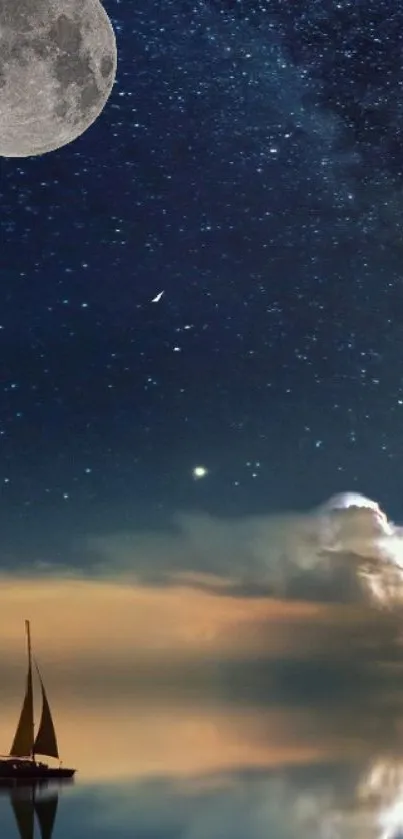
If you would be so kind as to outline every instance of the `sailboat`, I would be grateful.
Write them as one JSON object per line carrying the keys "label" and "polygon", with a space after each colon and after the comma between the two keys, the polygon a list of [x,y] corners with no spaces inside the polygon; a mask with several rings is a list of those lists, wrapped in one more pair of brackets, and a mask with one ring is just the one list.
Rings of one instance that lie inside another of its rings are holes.
{"label": "sailboat", "polygon": [[60,759],[56,735],[50,707],[40,672],[36,661],[35,665],[40,684],[42,697],[42,711],[38,729],[35,735],[33,691],[32,657],[30,627],[29,621],[25,621],[27,641],[28,667],[25,695],[18,724],[9,754],[5,757],[0,758],[0,784],[3,779],[13,779],[17,781],[38,780],[50,778],[71,778],[77,770],[63,767],[59,762],[59,767],[53,767],[38,761],[36,756],[38,755]]}

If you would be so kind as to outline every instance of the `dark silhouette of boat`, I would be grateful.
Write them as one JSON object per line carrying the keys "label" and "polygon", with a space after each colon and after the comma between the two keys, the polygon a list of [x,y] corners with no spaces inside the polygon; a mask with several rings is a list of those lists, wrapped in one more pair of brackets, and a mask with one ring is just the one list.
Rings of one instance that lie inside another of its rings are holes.
{"label": "dark silhouette of boat", "polygon": [[34,839],[35,835],[35,821],[39,825],[40,835],[41,839],[52,839],[53,832],[58,806],[58,792],[54,791],[45,796],[40,793],[40,785],[32,784],[28,787],[17,787],[7,792],[11,803],[20,839]]}
{"label": "dark silhouette of boat", "polygon": [[[25,695],[17,727],[9,755],[0,758],[0,786],[8,779],[15,781],[27,782],[48,779],[63,779],[72,778],[76,770],[63,767],[60,762],[57,740],[52,716],[43,681],[36,661],[35,665],[41,689],[42,699],[42,711],[38,729],[35,735],[33,688],[32,655],[31,646],[30,625],[29,621],[25,621],[27,640],[28,669]],[[59,760],[59,766],[52,766],[37,760],[37,755],[55,758]]]}

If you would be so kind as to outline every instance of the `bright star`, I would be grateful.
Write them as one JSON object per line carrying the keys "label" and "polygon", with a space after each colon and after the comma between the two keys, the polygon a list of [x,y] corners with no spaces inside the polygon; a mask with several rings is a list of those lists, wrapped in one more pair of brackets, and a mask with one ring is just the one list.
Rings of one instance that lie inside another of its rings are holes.
{"label": "bright star", "polygon": [[208,474],[208,470],[206,467],[202,466],[195,466],[192,471],[192,475],[195,480],[197,480],[206,477]]}

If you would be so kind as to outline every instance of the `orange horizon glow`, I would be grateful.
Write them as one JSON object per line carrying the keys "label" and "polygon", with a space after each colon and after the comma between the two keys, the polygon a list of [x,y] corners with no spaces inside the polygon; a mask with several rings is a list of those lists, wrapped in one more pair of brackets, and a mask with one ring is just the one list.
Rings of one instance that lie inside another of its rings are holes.
{"label": "orange horizon glow", "polygon": [[308,618],[313,620],[322,610],[317,604],[293,603],[265,598],[236,598],[226,595],[216,595],[184,585],[165,588],[154,588],[130,584],[125,581],[96,580],[52,577],[30,578],[1,576],[0,581],[0,650],[20,649],[23,642],[24,621],[27,617],[31,622],[34,642],[38,650],[60,656],[76,651],[79,656],[92,653],[117,653],[122,649],[137,651],[207,652],[212,649],[236,653],[231,636],[232,628],[245,628],[265,620],[279,622]]}
{"label": "orange horizon glow", "polygon": [[[64,765],[77,769],[79,779],[85,782],[126,780],[155,775],[183,777],[234,771],[241,769],[260,769],[319,762],[331,757],[345,757],[346,753],[365,754],[367,749],[353,740],[348,744],[335,737],[316,736],[304,733],[304,720],[309,717],[309,712],[291,711],[278,707],[265,710],[253,708],[238,710],[228,706],[175,703],[161,705],[156,702],[132,703],[126,699],[106,704],[102,707],[81,703],[77,700],[66,703],[60,700],[53,704],[54,715],[61,757]],[[7,704],[0,715],[0,753],[7,754],[18,718],[19,706],[15,708]]]}
{"label": "orange horizon glow", "polygon": [[[320,738],[294,736],[292,727],[295,716],[279,710],[237,710],[233,707],[222,708],[196,695],[192,704],[174,703],[160,694],[160,706],[153,705],[152,688],[143,703],[135,695],[136,680],[141,679],[141,664],[155,665],[185,662],[199,663],[221,657],[236,661],[264,653],[269,657],[302,654],[318,639],[323,645],[323,628],[340,631],[344,647],[347,629],[367,625],[377,630],[379,618],[365,609],[260,598],[237,598],[224,594],[214,594],[183,584],[165,588],[142,587],[126,580],[92,579],[69,576],[0,576],[0,752],[8,752],[22,702],[26,666],[24,620],[30,619],[34,654],[38,657],[52,706],[64,764],[77,766],[83,779],[138,776],[150,773],[198,774],[242,767],[265,767],[325,759],[330,746]],[[333,753],[338,748],[336,740],[331,746]],[[115,681],[116,672],[124,675]]]}
{"label": "orange horizon glow", "polygon": [[42,663],[49,663],[61,673],[64,668],[82,676],[87,667],[89,680],[92,671],[128,671],[136,662],[148,666],[170,662],[194,664],[217,660],[237,661],[252,658],[304,657],[317,652],[343,656],[351,647],[350,641],[367,644],[383,632],[386,642],[391,618],[364,607],[334,605],[274,599],[237,597],[213,593],[184,584],[163,588],[141,586],[124,579],[110,580],[68,576],[14,576],[3,574],[0,578],[0,675],[25,666],[24,620],[30,619],[35,654]]}

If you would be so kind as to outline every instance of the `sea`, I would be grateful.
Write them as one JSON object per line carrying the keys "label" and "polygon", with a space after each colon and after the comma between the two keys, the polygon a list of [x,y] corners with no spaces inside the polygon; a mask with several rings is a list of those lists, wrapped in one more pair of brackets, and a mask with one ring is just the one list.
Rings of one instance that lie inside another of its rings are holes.
{"label": "sea", "polygon": [[66,752],[65,765],[75,764],[77,771],[74,782],[33,788],[19,787],[0,791],[0,839],[205,839],[403,839],[403,698],[398,692],[352,698],[347,688],[342,696],[303,700],[303,696],[282,698],[281,702],[269,698],[249,700],[244,696],[222,699],[210,696],[111,696],[76,700],[70,716],[65,713],[58,737]]}

